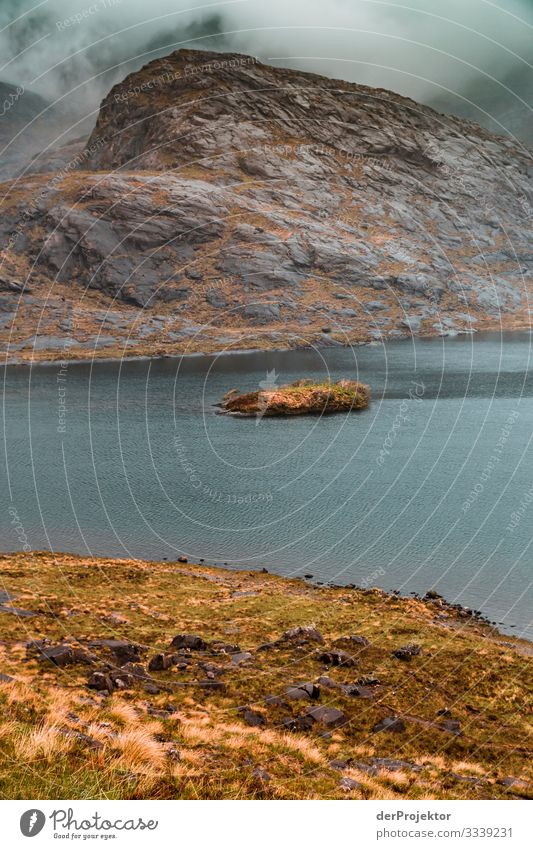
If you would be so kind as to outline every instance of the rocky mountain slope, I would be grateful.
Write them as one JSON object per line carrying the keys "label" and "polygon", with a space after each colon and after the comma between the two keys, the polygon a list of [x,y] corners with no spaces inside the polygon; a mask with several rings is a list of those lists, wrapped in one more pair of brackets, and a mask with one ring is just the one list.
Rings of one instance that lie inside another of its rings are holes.
{"label": "rocky mountain slope", "polygon": [[103,102],[97,124],[84,150],[59,158],[60,170],[37,173],[3,185],[0,333],[11,358],[69,356],[101,356],[372,341],[411,333],[446,334],[482,328],[529,326],[529,295],[532,277],[531,216],[533,209],[533,163],[528,152],[472,123],[445,115],[389,92],[261,64],[252,57],[183,50],[153,62],[114,87]]}

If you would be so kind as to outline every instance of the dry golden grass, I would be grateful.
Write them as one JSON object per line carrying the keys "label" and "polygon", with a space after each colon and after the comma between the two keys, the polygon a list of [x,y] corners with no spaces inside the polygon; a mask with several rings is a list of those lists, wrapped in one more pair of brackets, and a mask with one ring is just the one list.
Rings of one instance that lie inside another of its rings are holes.
{"label": "dry golden grass", "polygon": [[[412,798],[514,798],[528,796],[527,785],[509,789],[498,782],[508,775],[531,781],[531,730],[528,718],[531,645],[501,636],[484,625],[449,616],[442,622],[429,602],[392,597],[380,592],[315,587],[271,575],[220,571],[206,567],[108,560],[90,561],[50,554],[0,557],[3,584],[30,609],[55,612],[53,618],[43,613],[25,621],[23,639],[15,616],[0,616],[0,671],[8,670],[20,680],[0,683],[0,794],[7,798]],[[67,633],[81,644],[96,637],[125,637],[149,648],[145,657],[168,648],[172,636],[180,632],[201,634],[206,640],[231,638],[248,651],[295,625],[315,623],[330,646],[342,634],[359,633],[372,643],[358,655],[356,668],[333,668],[326,673],[338,681],[356,680],[359,675],[376,675],[381,681],[372,700],[348,698],[337,691],[323,689],[320,703],[336,705],[347,714],[350,723],[323,736],[323,727],[295,733],[283,727],[283,716],[305,712],[305,703],[270,709],[262,702],[266,693],[283,694],[286,684],[315,679],[325,671],[315,658],[315,646],[280,645],[268,652],[253,653],[252,667],[232,668],[222,655],[213,660],[225,667],[226,692],[206,694],[193,685],[205,676],[193,654],[190,670],[155,674],[170,691],[147,695],[141,684],[106,697],[85,688],[90,669],[83,665],[58,669],[46,666],[24,648],[24,639],[37,635],[57,641]],[[401,735],[371,733],[375,721],[391,712],[405,717],[406,731]],[[410,664],[402,664],[390,655],[395,646],[414,641],[422,643],[425,651]],[[438,711],[446,707],[460,720],[464,735],[457,737],[440,731]],[[266,717],[265,727],[246,726],[239,709],[246,703]],[[416,772],[402,766],[394,769],[373,768],[373,758],[393,758],[421,768]],[[352,778],[362,785],[354,790],[342,789],[341,778]],[[103,615],[110,610],[125,621],[116,626]],[[332,759],[348,762],[343,771],[329,766]],[[235,598],[235,591],[251,590],[251,597]]]}
{"label": "dry golden grass", "polygon": [[68,751],[72,744],[66,735],[62,733],[60,727],[46,721],[42,723],[36,728],[28,734],[17,739],[15,747],[17,755],[23,763],[29,761],[36,760],[42,758],[46,759],[57,756]]}
{"label": "dry golden grass", "polygon": [[165,752],[161,745],[146,728],[140,727],[138,728],[128,728],[120,731],[110,743],[111,749],[120,753],[119,764],[124,767],[134,769],[139,766],[148,764],[152,766],[161,767],[165,760]]}

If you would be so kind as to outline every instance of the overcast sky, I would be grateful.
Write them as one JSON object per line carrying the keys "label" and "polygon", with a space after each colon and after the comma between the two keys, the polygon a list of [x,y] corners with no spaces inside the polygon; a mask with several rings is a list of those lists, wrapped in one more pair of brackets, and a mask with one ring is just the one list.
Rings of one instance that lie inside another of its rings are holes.
{"label": "overcast sky", "polygon": [[505,113],[529,111],[533,77],[533,2],[529,0],[440,0],[286,0],[230,0],[220,3],[207,3],[192,0],[0,0],[1,78],[89,112],[95,108],[111,83],[155,57],[184,45],[249,52],[266,61],[391,89],[427,103],[450,103],[452,111],[483,110]]}

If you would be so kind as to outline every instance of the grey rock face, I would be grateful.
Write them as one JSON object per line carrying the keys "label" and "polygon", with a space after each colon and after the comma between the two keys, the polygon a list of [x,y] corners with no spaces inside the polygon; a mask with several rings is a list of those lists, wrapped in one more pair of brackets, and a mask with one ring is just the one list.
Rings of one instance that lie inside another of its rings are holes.
{"label": "grey rock face", "polygon": [[[263,65],[250,57],[183,50],[153,62],[112,89],[103,102],[98,121],[76,169],[48,171],[74,148],[42,162],[41,173],[22,178],[13,192],[7,191],[0,230],[5,245],[2,289],[11,314],[20,295],[29,307],[28,283],[39,307],[56,281],[71,288],[73,298],[87,287],[133,307],[166,309],[202,325],[223,320],[229,309],[233,328],[293,321],[292,332],[299,326],[352,328],[371,337],[368,314],[380,311],[384,335],[422,332],[421,319],[435,315],[430,332],[454,331],[443,318],[458,316],[458,328],[486,318],[506,320],[524,312],[533,272],[531,220],[525,212],[533,203],[533,172],[528,151],[469,122],[438,113],[395,94],[300,72]],[[349,309],[335,311],[338,301],[354,299]],[[63,332],[58,323],[46,335]]]}

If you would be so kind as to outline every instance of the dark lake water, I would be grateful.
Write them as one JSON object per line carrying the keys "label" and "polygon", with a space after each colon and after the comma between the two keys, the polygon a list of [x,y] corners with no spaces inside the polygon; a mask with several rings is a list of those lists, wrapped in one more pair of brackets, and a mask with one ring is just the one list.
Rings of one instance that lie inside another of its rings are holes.
{"label": "dark lake water", "polygon": [[[533,499],[533,388],[530,334],[479,336],[396,342],[377,347],[280,352],[87,365],[11,366],[3,376],[3,449],[0,464],[0,548],[5,551],[29,548],[152,559],[187,557],[230,566],[267,567],[286,575],[312,573],[317,580],[374,585],[407,593],[435,588],[449,598],[477,608],[515,633],[533,637],[531,606]],[[248,420],[218,416],[213,406],[229,388],[252,389],[267,378],[281,384],[303,376],[358,378],[372,385],[373,403],[367,411],[330,417]],[[14,530],[12,510],[20,518],[19,531]]]}

